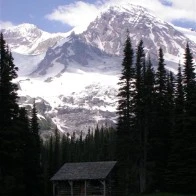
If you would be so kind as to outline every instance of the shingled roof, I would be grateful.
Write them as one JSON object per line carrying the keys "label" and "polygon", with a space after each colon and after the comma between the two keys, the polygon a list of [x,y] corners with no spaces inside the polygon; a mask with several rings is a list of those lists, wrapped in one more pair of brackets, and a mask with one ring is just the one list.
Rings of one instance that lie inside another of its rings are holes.
{"label": "shingled roof", "polygon": [[73,180],[87,180],[100,179],[98,180],[104,179],[106,178],[115,165],[116,163],[116,161],[108,161],[106,162],[89,162],[71,163],[65,163],[51,179],[53,181]]}

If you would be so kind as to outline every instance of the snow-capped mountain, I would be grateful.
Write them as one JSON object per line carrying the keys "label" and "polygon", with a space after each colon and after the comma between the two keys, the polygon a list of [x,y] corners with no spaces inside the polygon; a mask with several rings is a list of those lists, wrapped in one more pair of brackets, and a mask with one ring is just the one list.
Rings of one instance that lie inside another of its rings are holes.
{"label": "snow-capped mountain", "polygon": [[62,73],[67,72],[74,72],[79,69],[86,72],[106,72],[119,73],[119,66],[121,63],[121,58],[110,55],[96,47],[93,46],[81,40],[79,36],[73,33],[66,38],[66,42],[61,45],[57,45],[56,47],[48,49],[44,58],[40,63],[37,68],[30,76],[35,76],[44,78],[53,77],[55,76],[60,77]]}
{"label": "snow-capped mountain", "polygon": [[123,51],[124,43],[128,30],[134,49],[141,39],[142,39],[146,48],[146,52],[152,56],[157,56],[157,49],[161,47],[166,55],[166,59],[173,61],[169,57],[173,56],[178,63],[179,57],[183,56],[185,46],[188,41],[192,49],[196,52],[196,41],[195,43],[178,30],[174,28],[174,26],[162,20],[155,16],[146,9],[140,6],[133,5],[129,4],[126,4],[122,6],[113,6],[101,14],[95,21],[90,24],[88,28],[81,36],[85,42],[97,47],[106,52],[113,55],[121,55]]}
{"label": "snow-capped mountain", "polygon": [[2,29],[3,34],[6,41],[9,45],[13,52],[15,52],[21,54],[30,55],[28,54],[35,55],[45,53],[49,47],[51,47],[55,45],[57,41],[61,40],[69,34],[70,33],[49,33],[41,30],[36,26],[32,24],[25,23],[17,26],[14,26],[6,29]]}
{"label": "snow-capped mountain", "polygon": [[[115,113],[117,100],[116,96],[118,87],[117,84],[121,66],[123,49],[128,29],[134,48],[142,38],[144,44],[146,53],[151,55],[152,58],[156,59],[158,48],[162,46],[167,64],[167,68],[175,71],[179,60],[183,62],[184,49],[188,40],[192,53],[196,55],[196,43],[192,37],[187,35],[182,29],[177,29],[172,25],[163,21],[149,12],[148,10],[139,6],[134,6],[130,4],[120,6],[114,6],[107,9],[100,14],[94,21],[90,23],[86,31],[80,34],[71,33],[63,39],[58,41],[54,46],[49,48],[44,55],[35,61],[37,62],[32,69],[18,64],[19,68],[27,71],[28,77],[23,72],[23,78],[19,77],[18,82],[20,89],[19,93],[22,98],[21,105],[32,105],[32,98],[36,98],[40,117],[44,125],[48,125],[56,124],[61,131],[80,131],[96,125],[97,123],[110,125],[115,123],[116,115]],[[156,66],[156,61],[154,61],[154,66]]]}
{"label": "snow-capped mountain", "polygon": [[14,62],[19,68],[18,74],[21,78],[21,76],[26,76],[33,72],[37,67],[38,65],[43,59],[45,55],[45,53],[38,55],[26,55],[14,52],[12,52],[12,54],[14,58]]}
{"label": "snow-capped mountain", "polygon": [[[52,72],[53,76],[60,74],[67,70],[67,69],[80,66],[82,70],[86,71],[86,67],[91,68],[100,68],[100,67],[111,70],[117,69],[117,64],[120,65],[120,60],[122,57],[123,49],[128,29],[134,49],[142,38],[147,55],[151,55],[151,59],[157,59],[157,51],[161,46],[165,54],[165,58],[168,63],[168,68],[172,69],[176,69],[179,61],[183,62],[184,49],[188,41],[191,49],[192,48],[194,54],[196,54],[196,43],[192,41],[181,32],[177,30],[174,26],[156,17],[143,7],[129,4],[122,6],[114,6],[101,13],[93,22],[91,22],[86,31],[78,35],[73,34],[73,33],[58,45],[48,50],[44,59],[33,73],[42,76],[47,75],[46,73]],[[112,67],[107,63],[110,58],[114,58]],[[53,70],[58,71],[58,73],[54,73]]]}
{"label": "snow-capped mountain", "polygon": [[184,28],[175,26],[176,29],[181,32],[187,37],[191,40],[195,42],[196,44],[196,30]]}
{"label": "snow-capped mountain", "polygon": [[42,129],[48,130],[50,126],[54,126],[55,123],[61,132],[69,132],[74,131],[79,134],[81,130],[87,131],[89,127],[94,127],[98,124],[103,125],[107,124],[108,126],[113,125],[116,121],[116,115],[115,111],[117,106],[117,99],[116,101],[118,76],[92,72],[83,72],[80,70],[74,73],[67,72],[62,74],[61,77],[54,77],[47,81],[42,80],[39,78],[18,78],[18,83],[20,88],[19,92],[20,100],[20,104],[29,108],[33,102],[33,98],[36,98],[36,104],[41,122],[43,124]]}

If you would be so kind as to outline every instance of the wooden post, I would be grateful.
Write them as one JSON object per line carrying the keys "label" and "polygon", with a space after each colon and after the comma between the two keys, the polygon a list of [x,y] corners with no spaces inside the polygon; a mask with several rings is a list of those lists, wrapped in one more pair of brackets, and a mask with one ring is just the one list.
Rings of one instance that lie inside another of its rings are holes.
{"label": "wooden post", "polygon": [[71,187],[71,196],[73,196],[73,181],[68,181]]}
{"label": "wooden post", "polygon": [[106,180],[100,182],[103,184],[103,196],[106,196],[106,185],[105,181]]}
{"label": "wooden post", "polygon": [[84,195],[87,196],[87,181],[85,179],[85,191]]}
{"label": "wooden post", "polygon": [[55,190],[56,186],[55,182],[53,182],[53,196],[56,196],[56,194]]}
{"label": "wooden post", "polygon": [[104,189],[104,196],[106,196],[106,188],[105,179],[103,183]]}

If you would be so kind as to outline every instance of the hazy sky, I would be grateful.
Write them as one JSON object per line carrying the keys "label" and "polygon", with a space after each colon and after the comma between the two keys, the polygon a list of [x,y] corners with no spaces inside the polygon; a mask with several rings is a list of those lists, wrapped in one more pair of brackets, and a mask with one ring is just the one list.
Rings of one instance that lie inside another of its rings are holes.
{"label": "hazy sky", "polygon": [[0,22],[1,28],[3,27],[21,24],[22,23],[31,23],[36,25],[43,30],[50,32],[65,32],[69,30],[74,27],[82,26],[87,25],[96,17],[98,13],[106,7],[113,4],[130,3],[140,5],[149,9],[155,14],[161,18],[169,22],[182,26],[191,27],[196,29],[196,0],[88,0],[84,1],[70,0],[0,0]]}

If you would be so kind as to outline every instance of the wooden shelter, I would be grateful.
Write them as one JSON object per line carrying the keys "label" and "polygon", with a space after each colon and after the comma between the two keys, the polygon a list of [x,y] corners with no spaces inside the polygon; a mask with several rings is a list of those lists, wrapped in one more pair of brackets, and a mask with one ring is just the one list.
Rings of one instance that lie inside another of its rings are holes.
{"label": "wooden shelter", "polygon": [[53,196],[104,196],[108,196],[112,195],[112,182],[113,184],[112,175],[112,171],[117,162],[114,161],[109,161],[105,162],[91,162],[69,163],[65,163],[57,172],[51,179],[51,180],[53,184]]}

